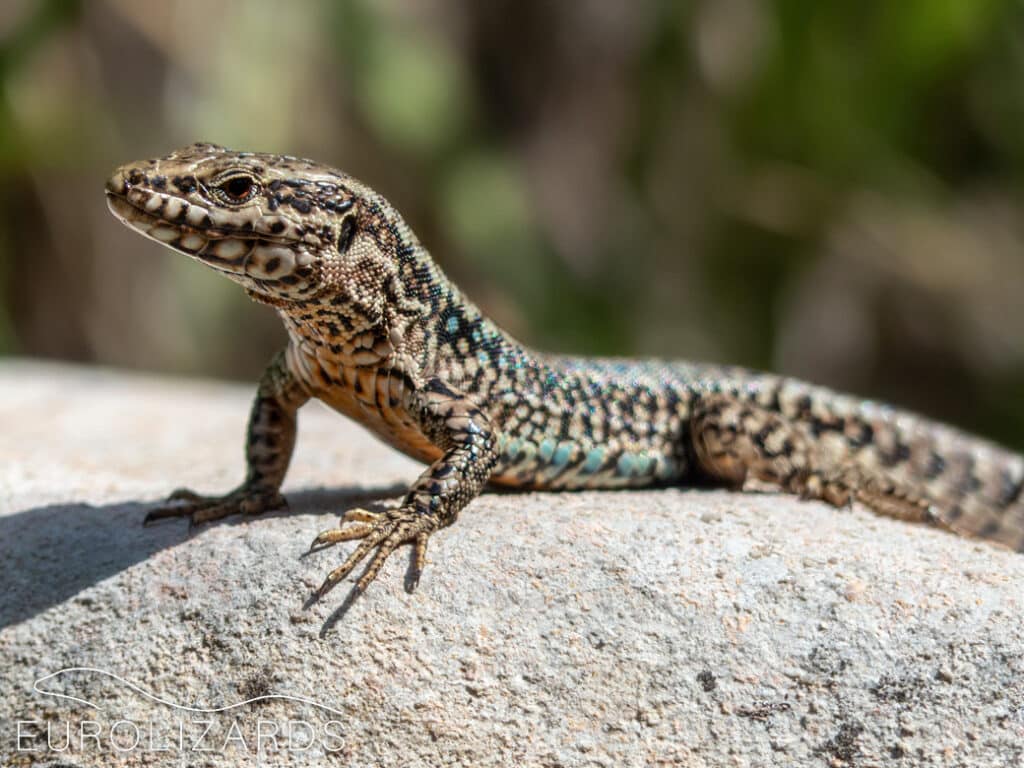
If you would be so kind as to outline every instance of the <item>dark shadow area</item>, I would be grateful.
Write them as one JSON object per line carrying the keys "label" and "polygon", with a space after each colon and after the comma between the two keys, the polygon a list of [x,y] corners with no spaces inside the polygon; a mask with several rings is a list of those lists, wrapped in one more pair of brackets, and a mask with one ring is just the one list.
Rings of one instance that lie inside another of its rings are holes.
{"label": "dark shadow area", "polygon": [[146,559],[158,551],[182,543],[208,526],[221,525],[258,524],[261,519],[297,514],[322,514],[334,517],[357,505],[379,510],[386,508],[388,500],[405,492],[405,485],[374,488],[310,489],[287,494],[289,508],[256,516],[234,516],[192,528],[185,519],[164,521],[143,526],[143,517],[157,502],[128,502],[99,506],[82,503],[57,504],[34,508],[0,517],[0,582],[3,598],[0,602],[0,630],[62,603],[89,587]]}

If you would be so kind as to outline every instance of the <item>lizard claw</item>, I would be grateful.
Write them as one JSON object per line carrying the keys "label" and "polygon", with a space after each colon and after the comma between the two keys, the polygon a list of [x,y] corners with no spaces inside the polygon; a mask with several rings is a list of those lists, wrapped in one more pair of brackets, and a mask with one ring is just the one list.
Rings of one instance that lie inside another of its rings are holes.
{"label": "lizard claw", "polygon": [[386,513],[375,512],[361,508],[355,508],[345,512],[341,518],[342,522],[353,522],[376,523],[388,517]]}
{"label": "lizard claw", "polygon": [[374,512],[360,508],[356,508],[345,512],[341,519],[341,523],[354,522],[358,524],[343,528],[327,529],[316,536],[305,554],[307,555],[343,541],[366,537],[371,533],[373,526],[367,523],[378,523],[387,518],[385,514]]}

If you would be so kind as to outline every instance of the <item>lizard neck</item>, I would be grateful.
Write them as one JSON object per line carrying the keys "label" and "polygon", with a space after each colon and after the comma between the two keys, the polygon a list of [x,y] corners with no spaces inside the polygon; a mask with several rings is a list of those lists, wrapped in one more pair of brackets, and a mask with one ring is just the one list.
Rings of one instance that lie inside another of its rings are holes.
{"label": "lizard neck", "polygon": [[331,379],[338,370],[372,367],[400,372],[416,383],[436,376],[454,387],[485,396],[506,373],[525,374],[536,365],[534,355],[490,320],[451,283],[443,279],[432,283],[433,288],[426,290],[416,284],[412,299],[407,293],[401,300],[385,302],[379,314],[369,314],[343,295],[313,299],[299,303],[280,304],[275,307],[289,335],[291,344],[306,362],[303,368],[330,372]]}
{"label": "lizard neck", "polygon": [[402,359],[404,350],[404,329],[401,324],[387,321],[383,318],[370,318],[354,310],[350,304],[333,304],[331,298],[322,298],[299,305],[293,304],[276,307],[293,345],[307,357],[333,368],[352,368],[364,366],[382,366]]}

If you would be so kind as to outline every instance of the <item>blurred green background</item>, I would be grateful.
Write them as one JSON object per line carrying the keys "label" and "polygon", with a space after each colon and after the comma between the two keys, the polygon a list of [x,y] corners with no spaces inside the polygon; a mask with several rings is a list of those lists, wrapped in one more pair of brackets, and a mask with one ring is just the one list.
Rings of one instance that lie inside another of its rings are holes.
{"label": "blurred green background", "polygon": [[106,211],[101,186],[111,167],[198,140],[308,156],[346,170],[381,190],[401,210],[444,268],[501,324],[538,347],[561,351],[701,358],[776,370],[918,409],[1024,449],[1024,4],[1016,0],[695,0],[691,2],[561,2],[537,0],[244,1],[6,0],[0,9],[0,353],[253,380],[285,337],[273,312],[253,304],[230,282],[121,228]]}

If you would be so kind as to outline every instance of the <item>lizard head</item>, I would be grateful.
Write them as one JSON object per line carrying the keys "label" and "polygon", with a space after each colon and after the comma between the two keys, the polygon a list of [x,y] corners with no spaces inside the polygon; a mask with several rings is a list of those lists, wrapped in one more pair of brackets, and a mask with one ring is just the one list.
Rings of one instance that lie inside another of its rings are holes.
{"label": "lizard head", "polygon": [[127,164],[117,169],[105,185],[108,207],[119,220],[149,238],[200,261],[246,287],[252,295],[270,303],[286,303],[320,296],[338,284],[359,223],[361,188],[351,177],[295,157],[232,151],[216,145],[200,143],[176,151],[165,157]]}

